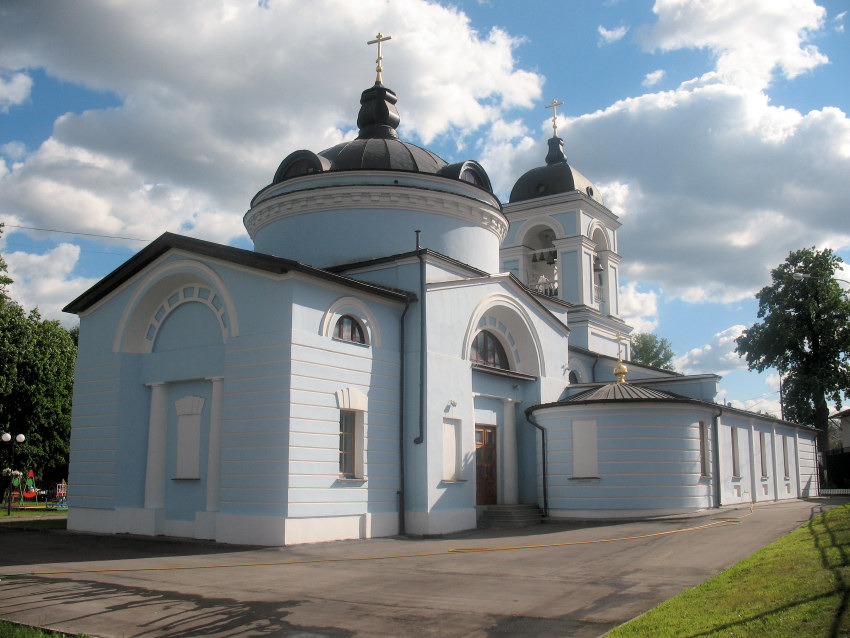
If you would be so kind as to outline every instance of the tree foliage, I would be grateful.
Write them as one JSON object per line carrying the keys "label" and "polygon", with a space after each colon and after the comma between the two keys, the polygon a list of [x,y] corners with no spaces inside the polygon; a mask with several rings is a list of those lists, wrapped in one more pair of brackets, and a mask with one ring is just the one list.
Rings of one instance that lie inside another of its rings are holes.
{"label": "tree foliage", "polygon": [[666,338],[660,338],[653,333],[635,333],[630,337],[631,347],[631,361],[636,363],[666,370],[675,371],[675,368],[672,362],[675,356],[670,343]]}
{"label": "tree foliage", "polygon": [[[813,247],[791,252],[786,260],[771,272],[772,282],[756,294],[759,304],[758,316],[762,321],[755,323],[738,338],[736,351],[746,358],[749,369],[761,371],[775,367],[783,376],[785,418],[795,422],[814,425],[818,430],[818,446],[821,452],[828,450],[828,402],[832,400],[840,409],[842,398],[846,399],[850,392],[850,301],[833,276],[843,260],[828,249],[818,251]],[[812,275],[812,279],[795,280],[793,273],[806,273]]]}
{"label": "tree foliage", "polygon": [[[0,288],[0,430],[15,435],[24,434],[27,440],[16,447],[16,469],[31,469],[46,482],[57,481],[67,476],[73,373],[76,350],[71,334],[56,321],[42,319],[37,309],[27,313]],[[5,264],[0,257],[0,280],[11,283],[5,272]],[[3,467],[8,466],[9,456],[3,458]],[[9,455],[8,445],[4,445],[3,454]]]}

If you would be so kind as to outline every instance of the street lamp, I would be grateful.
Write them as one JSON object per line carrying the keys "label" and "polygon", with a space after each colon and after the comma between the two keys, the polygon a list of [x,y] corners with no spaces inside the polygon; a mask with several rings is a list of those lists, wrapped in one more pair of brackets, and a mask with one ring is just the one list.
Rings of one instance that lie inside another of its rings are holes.
{"label": "street lamp", "polygon": [[792,273],[792,278],[797,281],[808,280],[828,280],[830,279],[850,284],[848,280],[836,277],[825,277],[817,276],[807,273],[797,272]]}
{"label": "street lamp", "polygon": [[19,444],[25,442],[25,436],[22,434],[17,434],[14,438],[14,442],[10,433],[5,432],[0,437],[0,439],[5,443],[12,441],[9,483],[9,492],[7,506],[7,515],[11,516],[12,485],[14,468],[15,448],[15,443]]}

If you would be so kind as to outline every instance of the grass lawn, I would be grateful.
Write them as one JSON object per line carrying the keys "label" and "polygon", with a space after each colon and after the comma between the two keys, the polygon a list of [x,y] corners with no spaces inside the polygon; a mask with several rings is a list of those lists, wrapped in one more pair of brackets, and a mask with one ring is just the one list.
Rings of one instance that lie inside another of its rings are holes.
{"label": "grass lawn", "polygon": [[[59,509],[42,507],[44,508],[27,508],[15,509],[14,506],[11,512],[11,517],[33,516],[36,515],[66,515],[68,512],[67,508]],[[0,518],[5,518],[9,516],[6,505],[2,505],[0,508]]]}
{"label": "grass lawn", "polygon": [[[12,623],[0,620],[0,638],[66,638],[68,634],[49,632],[40,629]],[[86,638],[85,635],[81,635],[76,638]]]}
{"label": "grass lawn", "polygon": [[834,637],[850,635],[850,615],[847,608],[850,601],[850,503],[831,510],[699,586],[689,589],[634,620],[606,634],[606,638],[624,638],[653,636],[694,638],[711,636],[764,638],[769,637]]}

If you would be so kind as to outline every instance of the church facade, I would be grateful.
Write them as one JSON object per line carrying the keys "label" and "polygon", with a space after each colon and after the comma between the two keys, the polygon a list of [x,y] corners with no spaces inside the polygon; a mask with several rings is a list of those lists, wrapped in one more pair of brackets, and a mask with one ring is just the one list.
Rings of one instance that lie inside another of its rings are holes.
{"label": "church facade", "polygon": [[81,318],[75,382],[69,481],[69,530],[211,538],[223,542],[274,545],[399,534],[437,534],[473,528],[487,505],[534,503],[550,518],[631,518],[687,512],[726,504],[803,497],[817,492],[814,431],[714,402],[719,376],[676,374],[630,363],[619,337],[632,331],[619,314],[619,223],[592,183],[569,164],[555,131],[544,164],[519,178],[506,204],[497,200],[484,169],[473,160],[451,164],[397,136],[396,97],[380,80],[362,94],[358,138],[318,153],[301,149],[284,158],[270,184],[256,195],[243,219],[255,250],[242,250],[167,232],[66,307]]}

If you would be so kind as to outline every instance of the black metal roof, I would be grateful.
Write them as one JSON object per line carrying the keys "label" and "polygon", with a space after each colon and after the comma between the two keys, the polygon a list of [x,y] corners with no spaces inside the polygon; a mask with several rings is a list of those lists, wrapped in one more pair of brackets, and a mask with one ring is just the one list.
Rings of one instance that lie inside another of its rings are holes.
{"label": "black metal roof", "polygon": [[213,258],[259,270],[281,274],[294,271],[388,298],[400,301],[416,299],[416,294],[358,280],[307,265],[288,259],[244,249],[237,248],[177,234],[166,232],[97,283],[64,307],[62,311],[77,314],[84,311],[115,290],[148,265],[170,250],[180,250],[201,256]]}
{"label": "black metal roof", "polygon": [[546,165],[529,170],[518,179],[511,192],[509,199],[511,203],[533,199],[546,196],[575,191],[581,192],[597,202],[603,204],[602,197],[592,183],[583,175],[568,164],[567,159],[563,151],[563,140],[558,137],[553,137],[548,140],[549,151],[546,157]]}
{"label": "black metal roof", "polygon": [[470,182],[492,194],[492,187],[485,171],[475,162],[462,162],[452,166],[433,152],[400,139],[397,133],[400,117],[396,108],[397,97],[394,92],[379,82],[363,92],[360,100],[361,106],[357,121],[359,133],[356,139],[341,143],[317,153],[305,150],[296,151],[287,156],[278,167],[272,182],[276,184],[301,175],[338,171],[379,170],[400,171],[431,174]]}

